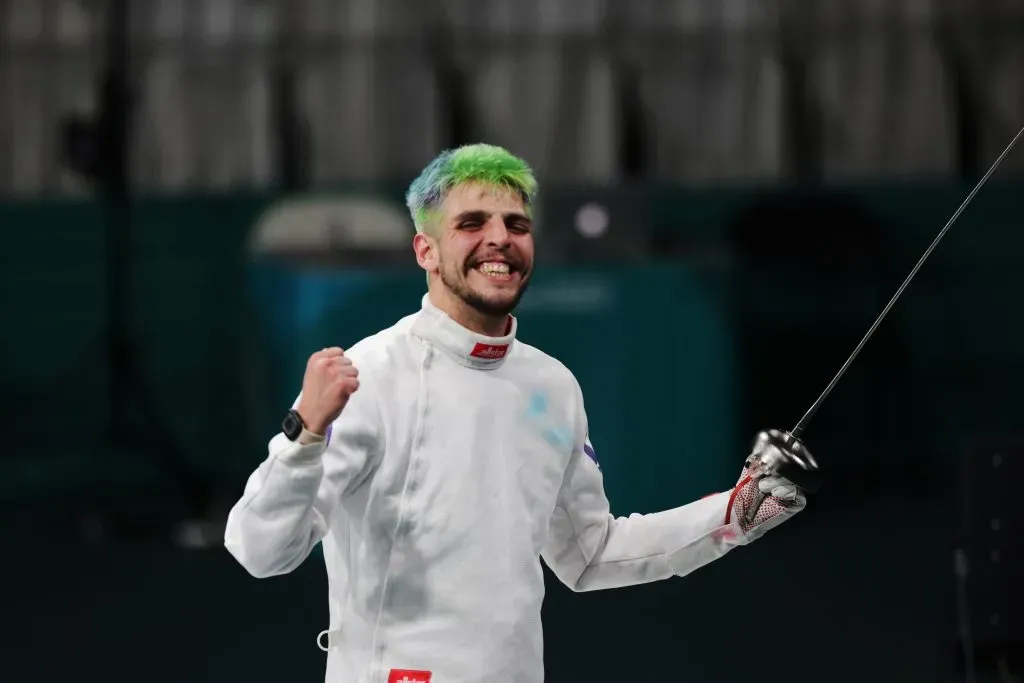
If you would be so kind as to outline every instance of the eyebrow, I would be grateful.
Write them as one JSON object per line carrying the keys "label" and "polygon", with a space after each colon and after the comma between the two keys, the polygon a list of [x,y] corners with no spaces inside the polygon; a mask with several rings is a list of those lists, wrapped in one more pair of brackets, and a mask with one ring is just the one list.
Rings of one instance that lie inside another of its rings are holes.
{"label": "eyebrow", "polygon": [[[465,211],[455,216],[454,221],[460,223],[467,220],[474,220],[485,221],[492,215],[488,212],[479,210]],[[511,219],[523,221],[532,224],[532,220],[526,214],[519,212],[506,212],[501,215],[506,222]]]}

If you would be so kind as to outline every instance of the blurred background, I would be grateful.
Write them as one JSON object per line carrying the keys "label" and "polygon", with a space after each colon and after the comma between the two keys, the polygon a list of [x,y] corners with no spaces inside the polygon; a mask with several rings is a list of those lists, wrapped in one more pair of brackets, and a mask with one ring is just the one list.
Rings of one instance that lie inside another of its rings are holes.
{"label": "blurred background", "polygon": [[[1024,4],[1012,0],[0,0],[0,407],[5,418],[0,483],[4,635],[0,681],[34,683],[87,678],[155,683],[322,681],[325,660],[314,639],[327,624],[326,583],[319,553],[292,575],[256,582],[221,547],[224,518],[298,390],[306,356],[326,344],[347,346],[418,308],[424,283],[409,250],[412,228],[401,203],[408,182],[442,148],[479,140],[504,145],[536,166],[542,185],[538,225],[539,272],[520,309],[521,337],[563,360],[582,383],[614,513],[658,511],[731,486],[757,429],[792,427],[839,368],[918,258],[1024,121]],[[932,257],[819,413],[804,438],[826,469],[826,486],[805,513],[756,544],[686,578],[617,591],[575,596],[552,580],[544,613],[549,681],[852,682],[1012,681],[1024,677],[1021,512],[1012,497],[1024,468],[1022,279],[1024,149],[1013,151]]]}

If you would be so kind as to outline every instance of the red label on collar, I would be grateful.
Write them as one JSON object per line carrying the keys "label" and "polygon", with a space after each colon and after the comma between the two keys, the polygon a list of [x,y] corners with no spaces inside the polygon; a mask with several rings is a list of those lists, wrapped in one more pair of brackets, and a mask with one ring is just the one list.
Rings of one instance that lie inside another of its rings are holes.
{"label": "red label on collar", "polygon": [[470,355],[477,358],[493,360],[501,359],[508,353],[509,345],[493,345],[481,343],[477,343],[472,350]]}
{"label": "red label on collar", "polygon": [[409,670],[391,669],[388,678],[388,683],[430,683],[432,674],[430,671]]}

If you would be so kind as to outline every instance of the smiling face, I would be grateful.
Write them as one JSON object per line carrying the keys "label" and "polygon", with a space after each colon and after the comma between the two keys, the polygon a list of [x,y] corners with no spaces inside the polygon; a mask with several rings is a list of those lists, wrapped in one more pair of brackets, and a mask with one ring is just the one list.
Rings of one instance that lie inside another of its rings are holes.
{"label": "smiling face", "polygon": [[434,224],[429,233],[417,235],[414,244],[418,262],[428,273],[432,298],[461,324],[486,334],[499,337],[509,314],[513,311],[526,290],[533,268],[534,257],[533,226],[522,195],[513,189],[480,182],[468,182],[452,187],[433,218]]}

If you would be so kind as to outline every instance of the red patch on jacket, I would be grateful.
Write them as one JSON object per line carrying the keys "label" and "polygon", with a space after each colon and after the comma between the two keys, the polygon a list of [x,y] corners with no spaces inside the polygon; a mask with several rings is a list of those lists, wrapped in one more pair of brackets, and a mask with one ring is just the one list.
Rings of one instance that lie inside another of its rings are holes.
{"label": "red patch on jacket", "polygon": [[388,683],[430,683],[432,675],[431,671],[397,669],[391,669],[388,678]]}

